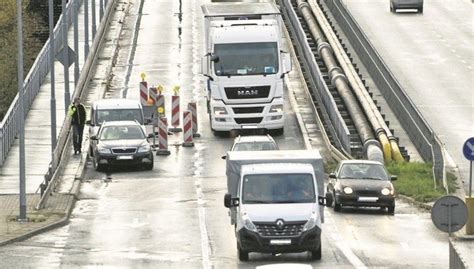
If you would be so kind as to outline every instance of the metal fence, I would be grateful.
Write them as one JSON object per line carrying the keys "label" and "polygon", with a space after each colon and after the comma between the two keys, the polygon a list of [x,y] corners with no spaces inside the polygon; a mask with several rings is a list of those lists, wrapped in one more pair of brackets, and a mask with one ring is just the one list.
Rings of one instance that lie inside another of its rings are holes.
{"label": "metal fence", "polygon": [[338,24],[344,32],[356,52],[397,118],[424,160],[433,163],[433,170],[434,178],[445,185],[445,166],[443,152],[443,146],[438,138],[401,86],[389,69],[350,13],[344,5],[341,0],[327,0],[325,2]]}
{"label": "metal fence", "polygon": [[308,43],[306,35],[289,0],[283,0],[284,9],[284,15],[287,15],[296,39],[298,40],[297,44],[298,50],[304,63],[310,74],[310,82],[315,90],[314,94],[320,103],[322,103],[329,120],[331,126],[329,131],[335,138],[338,148],[349,154],[351,153],[349,131],[338,109],[333,97],[330,92],[322,76],[311,49]]}
{"label": "metal fence", "polygon": [[[49,44],[50,40],[48,39],[36,59],[24,81],[24,108],[25,118],[39,91],[41,86],[50,70],[49,54],[51,53]],[[9,108],[0,125],[0,166],[2,166],[10,150],[14,143],[19,131],[19,112],[18,107],[19,95],[17,94]],[[92,37],[95,37],[96,27],[96,21],[101,21],[103,17],[104,7],[107,6],[107,0],[70,0],[67,5],[66,12],[68,29],[72,23],[74,7],[80,7],[84,1],[90,4],[86,12],[87,18],[91,17],[92,21]],[[55,25],[54,32],[55,56],[64,43],[61,24],[63,20],[62,14]],[[99,3],[98,7],[95,3]]]}

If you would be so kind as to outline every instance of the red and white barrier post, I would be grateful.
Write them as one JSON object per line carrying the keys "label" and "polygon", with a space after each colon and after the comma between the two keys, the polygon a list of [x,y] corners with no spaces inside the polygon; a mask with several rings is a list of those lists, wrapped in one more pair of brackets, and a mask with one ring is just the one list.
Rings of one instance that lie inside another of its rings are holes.
{"label": "red and white barrier post", "polygon": [[149,94],[148,105],[154,105],[156,104],[157,94],[157,88],[155,87],[150,87],[148,92]]}
{"label": "red and white barrier post", "polygon": [[158,132],[159,148],[156,154],[157,155],[170,155],[170,151],[168,149],[168,129],[167,118],[165,117],[160,117],[158,127],[159,128]]}
{"label": "red and white barrier post", "polygon": [[158,93],[156,99],[155,105],[156,105],[157,112],[158,112],[160,117],[166,116],[165,115],[165,98],[163,94],[163,88],[160,84],[157,88]]}
{"label": "red and white barrier post", "polygon": [[187,111],[183,111],[183,146],[186,147],[192,147],[194,146],[193,137],[192,116],[192,115],[190,111],[186,110]]}
{"label": "red and white barrier post", "polygon": [[192,125],[193,137],[200,137],[200,135],[198,132],[197,112],[197,107],[196,102],[191,102],[189,103],[188,104],[188,109],[191,113],[192,115]]}
{"label": "red and white barrier post", "polygon": [[147,106],[148,104],[148,90],[147,83],[145,80],[145,75],[146,74],[142,73],[141,74],[142,81],[139,83],[140,95],[140,99],[141,103],[143,106]]}
{"label": "red and white barrier post", "polygon": [[172,113],[171,124],[174,127],[169,129],[172,132],[181,132],[182,130],[183,129],[179,128],[180,122],[180,100],[179,91],[180,87],[178,86],[173,87],[174,94],[171,99],[172,99],[172,103],[171,110]]}

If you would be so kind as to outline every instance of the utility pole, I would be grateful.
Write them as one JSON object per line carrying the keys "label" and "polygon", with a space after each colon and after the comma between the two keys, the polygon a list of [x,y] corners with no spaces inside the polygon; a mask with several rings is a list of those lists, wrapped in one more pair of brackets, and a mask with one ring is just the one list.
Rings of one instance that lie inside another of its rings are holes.
{"label": "utility pole", "polygon": [[54,65],[55,61],[55,54],[54,25],[54,13],[53,0],[49,0],[48,8],[49,12],[49,42],[50,52],[49,56],[50,68],[51,92],[50,101],[50,107],[51,129],[51,155],[52,161],[54,158],[54,152],[56,145],[56,110],[55,87],[55,69]]}
{"label": "utility pole", "polygon": [[63,55],[64,77],[64,82],[65,92],[64,96],[65,106],[65,112],[67,115],[67,113],[70,103],[69,79],[69,56],[68,37],[68,33],[66,9],[66,0],[62,0],[62,26],[63,48]]}
{"label": "utility pole", "polygon": [[22,22],[22,0],[16,0],[17,10],[17,73],[19,101],[19,145],[19,163],[20,177],[19,188],[20,208],[19,221],[26,221],[26,204],[25,181],[25,144],[24,123],[25,119],[24,106],[24,89],[23,84],[24,80],[23,59],[23,38],[22,31],[23,27]]}

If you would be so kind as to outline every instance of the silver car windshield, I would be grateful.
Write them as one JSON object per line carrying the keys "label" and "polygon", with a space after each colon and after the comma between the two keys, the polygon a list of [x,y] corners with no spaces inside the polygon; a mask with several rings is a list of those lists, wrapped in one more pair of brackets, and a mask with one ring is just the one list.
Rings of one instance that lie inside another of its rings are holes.
{"label": "silver car windshield", "polygon": [[233,151],[254,151],[277,150],[277,148],[275,144],[270,142],[244,142],[242,143],[238,143],[234,146]]}
{"label": "silver car windshield", "polygon": [[126,140],[141,139],[145,139],[145,136],[140,126],[108,126],[104,127],[100,134],[100,140]]}
{"label": "silver car windshield", "polygon": [[313,178],[311,174],[261,174],[257,175],[248,175],[243,178],[242,200],[244,204],[280,203],[311,203],[315,202],[315,193],[314,189]]}
{"label": "silver car windshield", "polygon": [[102,110],[97,110],[96,115],[96,122],[99,123],[110,121],[138,121],[138,123],[143,124],[144,124],[142,113],[143,112],[139,109],[100,109]]}
{"label": "silver car windshield", "polygon": [[214,48],[214,55],[219,58],[214,63],[215,72],[217,76],[228,76],[251,75],[266,75],[278,73],[278,50],[276,42],[264,42],[260,43],[249,43],[227,44],[216,44]]}
{"label": "silver car windshield", "polygon": [[350,164],[343,164],[339,173],[339,179],[364,179],[385,180],[389,180],[388,174],[384,168],[381,164],[354,164],[348,163]]}

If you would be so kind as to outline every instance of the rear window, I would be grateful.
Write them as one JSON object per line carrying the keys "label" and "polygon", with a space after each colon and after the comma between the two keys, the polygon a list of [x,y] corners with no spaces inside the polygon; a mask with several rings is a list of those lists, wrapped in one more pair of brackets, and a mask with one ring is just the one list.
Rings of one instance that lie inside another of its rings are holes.
{"label": "rear window", "polygon": [[143,114],[141,110],[139,109],[105,109],[103,110],[97,110],[96,113],[95,118],[97,123],[101,123],[105,121],[126,121],[128,120],[133,121],[137,120],[140,124],[144,124]]}

